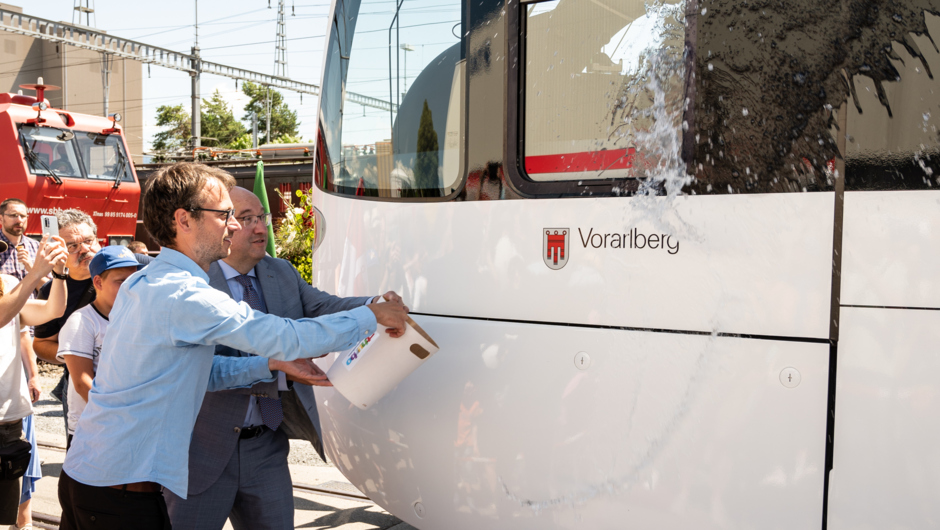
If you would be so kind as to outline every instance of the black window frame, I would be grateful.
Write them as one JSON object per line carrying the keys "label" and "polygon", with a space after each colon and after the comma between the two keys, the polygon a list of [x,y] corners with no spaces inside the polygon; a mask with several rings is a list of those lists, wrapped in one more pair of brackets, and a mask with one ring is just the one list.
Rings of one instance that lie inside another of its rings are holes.
{"label": "black window frame", "polygon": [[507,51],[506,108],[504,114],[504,130],[506,130],[506,140],[504,144],[504,171],[509,182],[521,196],[534,198],[573,197],[604,197],[633,195],[639,188],[641,180],[637,177],[602,179],[583,179],[544,181],[536,181],[529,178],[524,169],[525,139],[525,84],[524,80],[526,59],[525,40],[527,30],[524,12],[527,6],[550,0],[539,0],[527,2],[509,0],[507,4]]}

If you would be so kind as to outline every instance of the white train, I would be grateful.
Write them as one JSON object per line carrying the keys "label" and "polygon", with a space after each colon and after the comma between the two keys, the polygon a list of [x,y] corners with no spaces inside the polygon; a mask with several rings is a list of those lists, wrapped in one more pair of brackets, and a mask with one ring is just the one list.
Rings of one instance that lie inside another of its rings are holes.
{"label": "white train", "polygon": [[420,529],[665,528],[930,528],[940,522],[940,274],[940,203],[937,156],[940,54],[928,38],[940,33],[937,2],[855,6],[850,13],[805,0],[774,3],[687,0],[676,3],[630,0],[345,0],[332,3],[320,103],[315,202],[330,226],[315,256],[315,285],[344,296],[397,290],[442,349],[380,402],[363,412],[333,390],[317,391],[326,452],[350,481],[390,512]]}

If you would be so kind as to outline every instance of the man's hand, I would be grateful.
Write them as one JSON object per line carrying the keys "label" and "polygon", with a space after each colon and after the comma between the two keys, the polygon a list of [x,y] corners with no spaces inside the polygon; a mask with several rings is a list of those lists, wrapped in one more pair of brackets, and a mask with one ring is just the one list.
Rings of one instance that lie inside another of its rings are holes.
{"label": "man's hand", "polygon": [[31,402],[34,403],[38,401],[40,397],[41,393],[41,389],[37,377],[29,378],[28,385],[28,390],[31,398]]}
{"label": "man's hand", "polygon": [[288,380],[304,384],[315,386],[332,386],[324,372],[315,364],[309,359],[300,359],[288,362],[269,359],[269,368],[272,372],[276,370],[284,372]]}
{"label": "man's hand", "polygon": [[382,300],[390,302],[394,302],[403,303],[402,298],[398,294],[393,291],[389,291],[383,295],[373,298],[372,303],[381,303]]}
{"label": "man's hand", "polygon": [[391,301],[375,304],[371,304],[367,306],[375,315],[378,325],[382,326],[386,326],[388,335],[394,338],[400,337],[404,334],[406,322],[405,319],[408,312],[408,308],[402,304],[399,297],[399,301]]}
{"label": "man's hand", "polygon": [[38,248],[35,262],[32,266],[38,271],[41,276],[46,276],[55,268],[58,274],[62,272],[68,256],[64,240],[57,236],[44,236]]}
{"label": "man's hand", "polygon": [[16,247],[17,261],[23,266],[24,270],[28,273],[31,269],[33,264],[29,257],[29,253],[24,244],[21,244]]}

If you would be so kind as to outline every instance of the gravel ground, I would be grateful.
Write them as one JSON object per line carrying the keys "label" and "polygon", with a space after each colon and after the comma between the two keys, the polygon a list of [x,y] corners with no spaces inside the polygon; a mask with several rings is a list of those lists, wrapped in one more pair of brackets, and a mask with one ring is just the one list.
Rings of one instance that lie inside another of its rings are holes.
{"label": "gravel ground", "polygon": [[[39,401],[33,404],[35,423],[37,432],[56,435],[61,437],[61,445],[65,446],[65,425],[62,407],[60,402],[49,393],[57,384],[63,373],[63,366],[50,364],[39,361],[39,376],[42,393]],[[288,464],[294,464],[312,466],[332,466],[320,459],[309,442],[300,440],[291,440],[291,449],[288,460]]]}

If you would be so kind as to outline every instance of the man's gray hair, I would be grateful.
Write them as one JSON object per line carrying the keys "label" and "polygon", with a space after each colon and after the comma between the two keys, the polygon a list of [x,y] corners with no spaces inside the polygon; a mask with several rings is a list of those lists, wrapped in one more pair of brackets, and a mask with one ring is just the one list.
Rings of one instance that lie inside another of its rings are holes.
{"label": "man's gray hair", "polygon": [[82,211],[77,209],[69,209],[56,212],[56,216],[60,231],[75,225],[85,223],[93,230],[94,235],[97,235],[97,226],[89,215]]}

